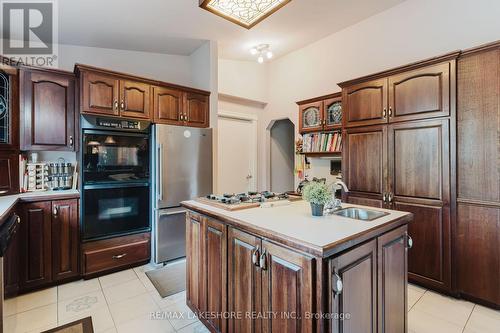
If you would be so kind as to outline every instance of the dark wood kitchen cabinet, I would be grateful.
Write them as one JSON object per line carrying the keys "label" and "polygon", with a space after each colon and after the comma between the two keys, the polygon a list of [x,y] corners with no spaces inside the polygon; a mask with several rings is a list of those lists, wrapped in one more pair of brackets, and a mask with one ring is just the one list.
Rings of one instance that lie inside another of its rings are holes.
{"label": "dark wood kitchen cabinet", "polygon": [[345,114],[344,127],[351,127],[372,125],[449,116],[454,107],[456,84],[456,59],[459,53],[455,52],[446,55],[384,72],[345,82],[339,84],[342,88],[342,96]]}
{"label": "dark wood kitchen cabinet", "polygon": [[369,126],[371,127],[354,128],[350,128],[345,131],[344,153],[343,157],[344,173],[349,192],[344,194],[348,203],[361,204],[377,207],[383,207],[385,203],[384,199],[387,191],[387,126]]}
{"label": "dark wood kitchen cabinet", "polygon": [[21,277],[20,281],[21,289],[32,289],[42,285],[49,284],[52,280],[52,263],[51,238],[52,234],[51,229],[51,221],[52,209],[50,200],[45,202],[28,203],[22,205],[21,226],[21,264]]}
{"label": "dark wood kitchen cabinet", "polygon": [[208,127],[209,123],[209,96],[203,94],[188,92],[185,93],[184,108],[184,117],[183,119],[186,126],[197,127]]}
{"label": "dark wood kitchen cabinet", "polygon": [[52,277],[54,281],[59,281],[75,277],[79,275],[78,261],[79,253],[79,237],[78,200],[60,200],[52,202],[52,233]]}
{"label": "dark wood kitchen cabinet", "polygon": [[[16,295],[19,291],[20,273],[20,265],[19,261],[20,255],[20,228],[18,227],[16,232],[12,237],[9,245],[3,257],[4,289],[4,296],[8,296],[7,297]],[[17,211],[17,206],[12,210]],[[6,216],[10,216],[9,212]]]}
{"label": "dark wood kitchen cabinet", "polygon": [[80,77],[81,100],[80,104],[81,112],[100,115],[113,116],[119,116],[119,79],[108,75],[100,74],[86,71],[82,71]]}
{"label": "dark wood kitchen cabinet", "polygon": [[186,219],[186,260],[188,269],[186,273],[186,281],[187,299],[190,304],[201,311],[205,309],[206,298],[204,294],[204,289],[206,286],[204,282],[204,253],[203,249],[204,241],[203,229],[204,219],[200,215],[188,213]]}
{"label": "dark wood kitchen cabinet", "polygon": [[151,91],[152,87],[148,84],[130,80],[120,80],[120,116],[127,118],[151,119],[151,106],[150,108]]}
{"label": "dark wood kitchen cabinet", "polygon": [[386,123],[387,121],[387,112],[388,84],[387,79],[380,79],[378,80],[373,80],[356,84],[343,88],[342,97],[345,115],[345,121],[344,125],[347,127],[372,125]]}
{"label": "dark wood kitchen cabinet", "polygon": [[63,200],[24,203],[20,204],[21,216],[21,222],[19,240],[20,250],[20,292],[28,291],[50,285],[57,282],[79,277],[78,255],[79,247],[78,199]]}
{"label": "dark wood kitchen cabinet", "polygon": [[30,70],[21,70],[21,150],[63,150],[74,151],[77,138],[76,134],[77,130],[75,108],[75,77],[73,73],[53,70]]}
{"label": "dark wood kitchen cabinet", "polygon": [[19,191],[19,152],[0,151],[0,195],[5,195],[14,194]]}
{"label": "dark wood kitchen cabinet", "polygon": [[342,97],[340,92],[307,100],[297,102],[299,109],[299,133],[315,132],[324,131],[329,131],[341,129],[343,116],[342,101]]}
{"label": "dark wood kitchen cabinet", "polygon": [[499,171],[500,149],[499,135],[500,131],[500,41],[471,50],[465,51],[458,61],[457,122],[457,220],[455,240],[454,244],[457,288],[462,297],[500,309],[500,175]]}
{"label": "dark wood kitchen cabinet", "polygon": [[332,313],[339,314],[349,314],[350,318],[345,320],[339,319],[332,319],[332,332],[354,333],[363,332],[406,332],[407,322],[407,285],[406,278],[408,242],[406,225],[393,230],[373,240],[345,252],[330,260],[332,280]]}
{"label": "dark wood kitchen cabinet", "polygon": [[155,123],[173,125],[183,125],[183,93],[178,90],[162,87],[153,87],[153,103],[154,121]]}
{"label": "dark wood kitchen cabinet", "polygon": [[150,120],[155,123],[184,126],[201,127],[209,127],[209,99],[210,93],[206,91],[177,85],[89,66],[77,64],[74,69],[80,80],[80,113],[132,119]]}

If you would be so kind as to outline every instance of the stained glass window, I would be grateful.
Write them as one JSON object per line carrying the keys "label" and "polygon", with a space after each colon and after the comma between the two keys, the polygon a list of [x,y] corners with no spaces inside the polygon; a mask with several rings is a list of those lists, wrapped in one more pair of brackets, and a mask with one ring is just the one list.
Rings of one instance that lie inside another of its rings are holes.
{"label": "stained glass window", "polygon": [[10,94],[10,80],[8,75],[0,71],[0,144],[6,144],[10,143],[9,141],[10,119],[10,107],[9,103],[10,99],[9,92]]}

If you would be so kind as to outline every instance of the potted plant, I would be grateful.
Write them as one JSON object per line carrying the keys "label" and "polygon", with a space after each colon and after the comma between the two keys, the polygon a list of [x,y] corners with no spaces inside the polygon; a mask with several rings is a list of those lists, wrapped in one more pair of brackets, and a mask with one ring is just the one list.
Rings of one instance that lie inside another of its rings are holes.
{"label": "potted plant", "polygon": [[325,204],[329,202],[332,198],[332,192],[328,185],[318,182],[309,182],[303,189],[303,194],[302,196],[304,200],[310,203],[313,216],[323,216],[323,212]]}

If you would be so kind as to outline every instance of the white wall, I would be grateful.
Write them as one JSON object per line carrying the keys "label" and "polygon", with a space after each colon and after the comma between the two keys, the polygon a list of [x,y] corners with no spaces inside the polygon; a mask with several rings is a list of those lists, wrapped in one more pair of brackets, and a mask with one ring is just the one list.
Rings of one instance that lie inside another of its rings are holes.
{"label": "white wall", "polygon": [[247,99],[255,101],[267,102],[269,89],[268,84],[268,64],[259,64],[256,62],[219,59],[219,92],[223,94]]}
{"label": "white wall", "polygon": [[[408,0],[403,3],[301,49],[275,60],[269,64],[269,103],[265,114],[268,119],[278,118],[288,116],[297,124],[298,118],[296,101],[340,91],[337,83],[343,81],[456,50],[471,47],[500,39],[500,0]],[[327,170],[325,162],[313,158],[312,167],[318,166],[322,170]],[[317,169],[309,173],[318,175]]]}

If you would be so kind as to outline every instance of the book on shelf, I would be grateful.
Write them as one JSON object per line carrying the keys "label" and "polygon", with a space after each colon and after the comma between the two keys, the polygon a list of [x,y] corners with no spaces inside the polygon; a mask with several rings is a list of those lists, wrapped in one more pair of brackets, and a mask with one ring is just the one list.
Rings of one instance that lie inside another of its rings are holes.
{"label": "book on shelf", "polygon": [[342,136],[340,132],[336,131],[337,132],[319,133],[309,133],[303,135],[303,152],[307,153],[324,152],[341,152]]}

